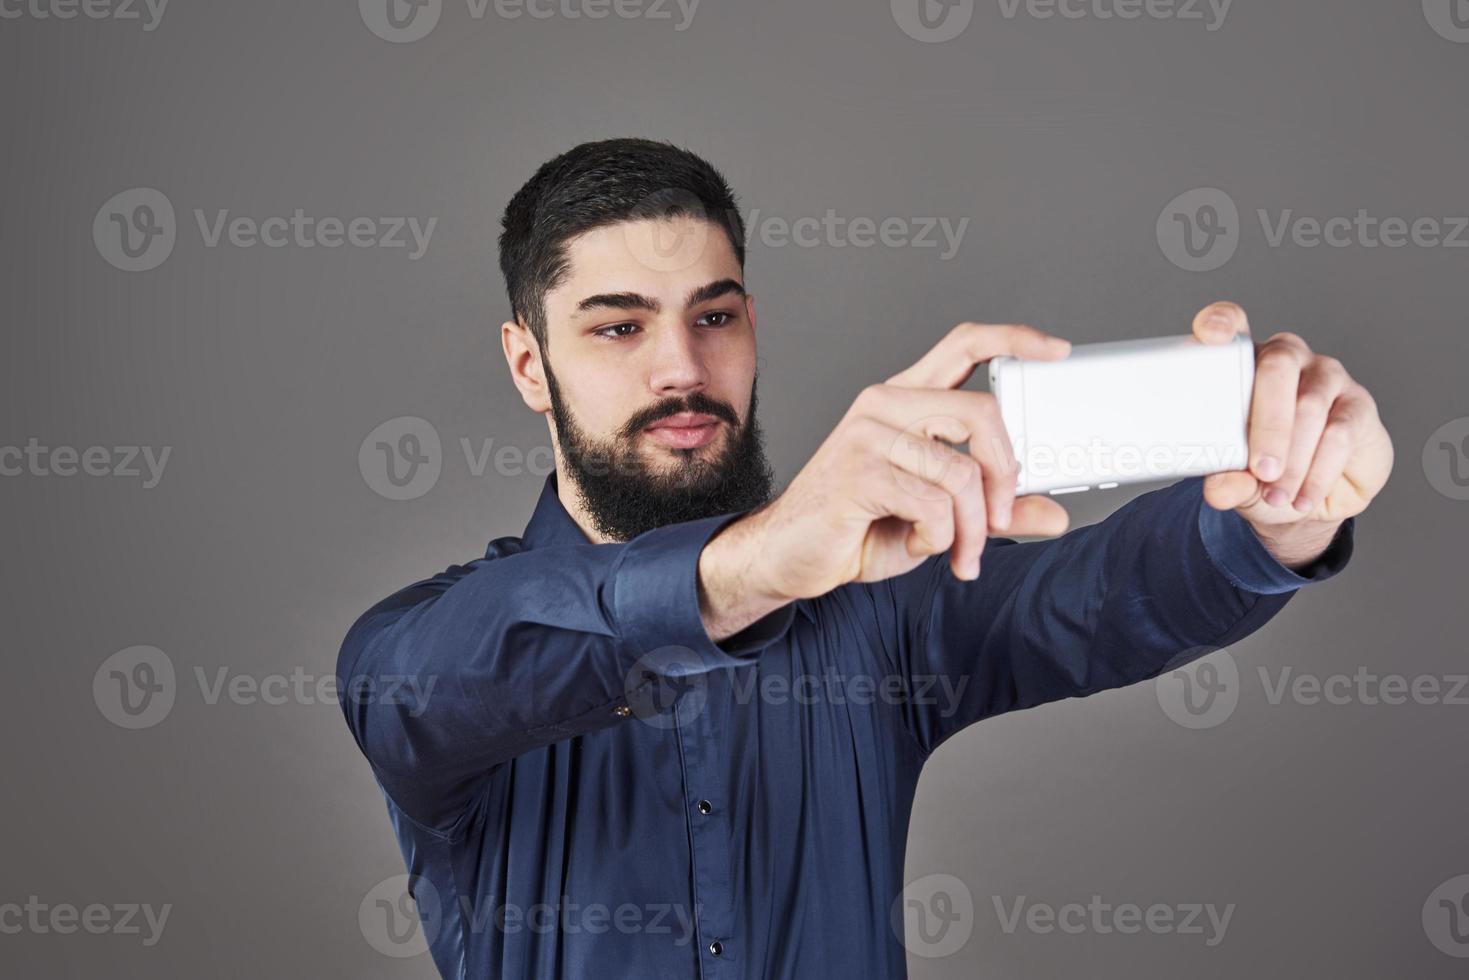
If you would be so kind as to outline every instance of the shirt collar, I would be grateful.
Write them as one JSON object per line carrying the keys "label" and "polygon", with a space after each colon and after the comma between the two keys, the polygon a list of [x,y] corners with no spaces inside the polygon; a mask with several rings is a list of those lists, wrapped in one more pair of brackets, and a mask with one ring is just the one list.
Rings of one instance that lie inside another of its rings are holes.
{"label": "shirt collar", "polygon": [[568,513],[558,497],[557,472],[553,471],[548,474],[533,514],[521,538],[526,547],[540,547],[552,545],[579,545],[592,543],[590,539]]}

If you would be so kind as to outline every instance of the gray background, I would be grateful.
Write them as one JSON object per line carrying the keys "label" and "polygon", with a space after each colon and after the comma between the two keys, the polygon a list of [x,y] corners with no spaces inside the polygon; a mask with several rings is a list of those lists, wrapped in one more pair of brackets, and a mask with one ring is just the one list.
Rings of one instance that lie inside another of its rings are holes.
{"label": "gray background", "polygon": [[[507,308],[493,250],[502,205],[541,161],[582,140],[628,134],[671,139],[708,156],[762,216],[971,219],[956,257],[938,248],[751,243],[747,280],[759,303],[763,419],[781,480],[794,474],[862,386],[902,368],[960,319],[1026,320],[1080,342],[1186,332],[1194,310],[1217,297],[1241,302],[1261,339],[1286,328],[1341,359],[1374,394],[1398,450],[1393,479],[1361,522],[1354,563],[1229,653],[1241,674],[1231,717],[1201,730],[1171,721],[1153,684],[995,719],[952,739],[927,768],[912,821],[907,875],[954,874],[973,893],[973,938],[952,957],[909,959],[913,977],[1462,977],[1469,944],[1436,948],[1422,915],[1433,890],[1469,870],[1464,705],[1271,702],[1257,670],[1446,677],[1464,673],[1466,507],[1434,432],[1465,433],[1466,249],[1270,246],[1255,212],[1414,218],[1463,216],[1469,46],[1438,32],[1449,4],[1236,1],[1216,31],[1204,20],[1040,17],[978,2],[963,33],[939,44],[914,39],[886,4],[703,1],[685,30],[673,19],[472,16],[464,0],[445,0],[439,24],[420,41],[391,44],[372,33],[353,4],[172,2],[154,31],[135,20],[1,18],[0,444],[172,447],[163,479],[25,474],[0,478],[7,697],[0,715],[0,902],[172,904],[162,941],[146,949],[137,935],[0,934],[0,971],[9,976],[432,977],[429,957],[386,957],[367,942],[356,912],[368,890],[403,870],[382,802],[333,702],[207,703],[194,673],[329,675],[344,629],[370,602],[524,527],[544,471],[471,473],[459,440],[530,449],[548,444],[543,421],[524,409],[507,378],[496,330]],[[192,213],[439,218],[427,254],[413,262],[405,249],[205,246]],[[1236,904],[1226,939],[1211,949],[1200,935],[1004,932],[993,901],[1066,902]],[[176,208],[177,245],[152,271],[121,272],[100,255],[91,226],[105,200],[136,186],[160,189]],[[358,446],[377,425],[405,415],[429,420],[443,441],[441,478],[415,500],[387,500],[359,470]],[[140,643],[164,650],[178,674],[175,706],[156,726],[130,731],[110,722],[91,686],[107,657]],[[1173,263],[1154,226],[1172,197],[1203,186],[1225,190],[1241,212],[1234,257],[1206,274]],[[1099,520],[1146,486],[1066,498],[1075,526]]]}

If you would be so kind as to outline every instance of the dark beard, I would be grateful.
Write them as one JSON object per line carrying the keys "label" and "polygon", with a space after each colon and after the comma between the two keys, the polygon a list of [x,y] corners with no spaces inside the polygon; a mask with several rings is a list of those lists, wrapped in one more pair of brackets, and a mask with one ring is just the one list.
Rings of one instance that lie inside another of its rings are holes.
{"label": "dark beard", "polygon": [[[562,400],[549,362],[543,359],[559,447],[568,472],[597,532],[613,541],[627,541],[651,529],[718,515],[748,511],[767,503],[772,497],[773,475],[764,452],[763,439],[756,415],[758,375],[752,386],[748,420],[742,427],[732,407],[701,392],[682,398],[670,398],[635,414],[608,443],[590,439],[572,417]],[[653,472],[635,448],[635,441],[646,425],[679,412],[701,412],[722,419],[735,433],[714,461],[700,459],[701,449],[674,449],[675,467],[667,473]]]}

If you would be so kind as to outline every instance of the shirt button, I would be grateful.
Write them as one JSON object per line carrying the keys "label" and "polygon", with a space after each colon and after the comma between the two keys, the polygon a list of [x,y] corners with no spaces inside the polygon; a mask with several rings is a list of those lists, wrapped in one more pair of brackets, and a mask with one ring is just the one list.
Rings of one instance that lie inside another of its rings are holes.
{"label": "shirt button", "polygon": [[713,811],[713,806],[711,802],[706,799],[698,800],[697,808],[701,814],[708,815]]}
{"label": "shirt button", "polygon": [[613,710],[614,715],[619,718],[627,718],[632,714],[631,709],[626,705],[617,705]]}
{"label": "shirt button", "polygon": [[710,955],[717,957],[722,955],[723,949],[722,941],[716,940],[709,944],[708,948]]}

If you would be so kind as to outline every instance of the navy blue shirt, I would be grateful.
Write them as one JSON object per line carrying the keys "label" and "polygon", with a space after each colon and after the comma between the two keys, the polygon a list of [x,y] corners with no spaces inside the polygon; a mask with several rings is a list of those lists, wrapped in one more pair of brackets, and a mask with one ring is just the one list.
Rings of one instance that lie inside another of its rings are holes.
{"label": "navy blue shirt", "polygon": [[1102,521],[1045,541],[987,540],[979,580],[959,581],[941,554],[886,582],[846,585],[821,597],[788,605],[717,645],[701,624],[695,571],[703,544],[736,514],[654,529],[626,543],[591,544],[560,503],[552,474],[523,536],[494,539],[484,556],[396,592],[366,612],[348,632],[336,668],[342,690],[378,693],[342,699],[347,722],[383,791],[437,968],[453,978],[901,978],[906,953],[891,910],[902,889],[906,834],[919,771],[935,748],[960,729],[992,715],[1139,682],[1250,635],[1279,611],[1300,586],[1335,576],[1352,555],[1355,518],[1346,522],[1324,555],[1296,573],[1275,560],[1240,515],[1204,504],[1200,477],[1142,494]]}

